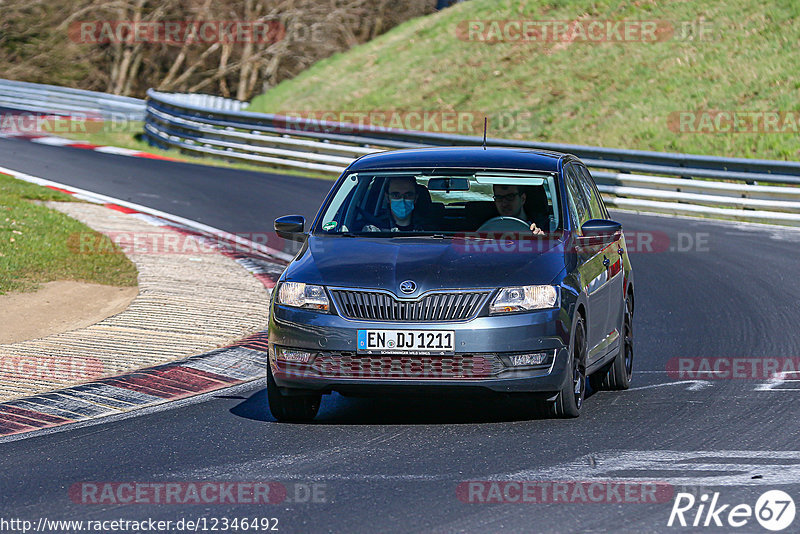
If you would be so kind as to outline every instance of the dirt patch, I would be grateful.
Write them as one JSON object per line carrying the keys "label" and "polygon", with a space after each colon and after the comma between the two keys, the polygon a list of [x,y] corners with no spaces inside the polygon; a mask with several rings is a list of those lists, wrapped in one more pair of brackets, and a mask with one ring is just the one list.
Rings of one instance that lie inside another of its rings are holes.
{"label": "dirt patch", "polygon": [[138,293],[138,287],[117,287],[105,285],[71,281],[55,281],[41,284],[40,289],[35,292],[0,295],[0,344],[14,343],[86,327],[125,310]]}

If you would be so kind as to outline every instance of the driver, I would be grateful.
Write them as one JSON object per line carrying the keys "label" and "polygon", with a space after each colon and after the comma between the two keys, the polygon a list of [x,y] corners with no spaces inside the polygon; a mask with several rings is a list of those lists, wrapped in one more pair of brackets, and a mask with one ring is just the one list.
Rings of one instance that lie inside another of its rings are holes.
{"label": "driver", "polygon": [[418,199],[417,182],[412,176],[397,176],[389,179],[388,187],[384,196],[385,204],[389,206],[389,210],[377,221],[364,227],[363,231],[376,231],[380,230],[401,231],[415,231],[424,230],[425,222],[415,208]]}
{"label": "driver", "polygon": [[529,224],[530,228],[534,235],[540,235],[546,233],[537,226],[525,212],[524,207],[526,199],[526,194],[520,191],[519,185],[503,185],[497,184],[493,186],[493,193],[495,206],[500,216],[517,218]]}

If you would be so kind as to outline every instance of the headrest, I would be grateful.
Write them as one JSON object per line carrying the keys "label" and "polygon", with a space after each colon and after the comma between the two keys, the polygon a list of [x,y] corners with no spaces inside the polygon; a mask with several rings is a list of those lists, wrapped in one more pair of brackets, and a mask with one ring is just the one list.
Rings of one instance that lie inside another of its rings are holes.
{"label": "headrest", "polygon": [[431,195],[428,189],[424,186],[420,184],[417,184],[416,187],[417,196],[416,207],[427,207],[432,205],[432,200]]}
{"label": "headrest", "polygon": [[540,213],[545,213],[549,214],[549,206],[546,192],[542,186],[525,186],[522,190],[526,195],[526,200],[524,204],[524,211],[530,216]]}

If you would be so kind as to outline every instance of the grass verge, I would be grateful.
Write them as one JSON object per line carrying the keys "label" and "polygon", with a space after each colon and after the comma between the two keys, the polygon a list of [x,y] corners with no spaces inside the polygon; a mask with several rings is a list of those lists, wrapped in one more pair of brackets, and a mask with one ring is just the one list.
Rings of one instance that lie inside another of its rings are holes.
{"label": "grass verge", "polygon": [[[295,78],[283,82],[254,99],[248,111],[314,116],[377,112],[461,111],[473,114],[477,121],[466,121],[468,128],[450,133],[482,135],[483,115],[488,116],[490,137],[623,148],[785,160],[800,157],[800,126],[796,122],[800,112],[800,82],[795,74],[800,27],[800,3],[795,0],[709,0],[704,2],[603,0],[469,0],[429,16],[414,19],[365,44],[318,62]],[[608,21],[653,21],[676,31],[650,43],[643,40],[593,42],[577,39],[504,40],[488,30],[471,37],[465,30],[472,20],[492,29],[491,21]],[[727,131],[701,120],[716,117],[713,110],[742,113],[752,112],[787,113],[796,121],[780,122],[778,133],[762,122],[764,131]],[[684,112],[700,114],[685,127],[677,119]],[[446,130],[448,126],[434,120],[430,131]]]}
{"label": "grass verge", "polygon": [[[43,187],[18,180],[10,176],[0,173],[0,295],[12,291],[34,291],[40,283],[58,280],[74,280],[118,286],[135,286],[137,281],[137,271],[133,263],[108,238],[66,215],[40,204],[35,201],[75,201],[71,196]],[[104,244],[94,253],[81,253],[77,240],[91,235],[93,242]]]}

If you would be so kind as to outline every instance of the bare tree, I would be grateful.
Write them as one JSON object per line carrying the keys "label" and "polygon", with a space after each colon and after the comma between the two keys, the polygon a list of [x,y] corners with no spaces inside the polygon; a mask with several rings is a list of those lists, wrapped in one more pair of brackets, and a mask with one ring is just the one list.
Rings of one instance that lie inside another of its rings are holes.
{"label": "bare tree", "polygon": [[[106,91],[118,94],[142,96],[148,87],[177,92],[204,91],[245,100],[285,79],[293,77],[316,61],[371,39],[404,21],[433,11],[435,0],[35,0],[5,0],[0,3],[0,63],[3,67],[2,77]],[[267,39],[185,40],[181,41],[129,39],[91,42],[76,39],[72,30],[80,21],[148,23],[164,24],[177,21],[187,28],[194,21],[222,21],[263,24],[271,28]]]}

